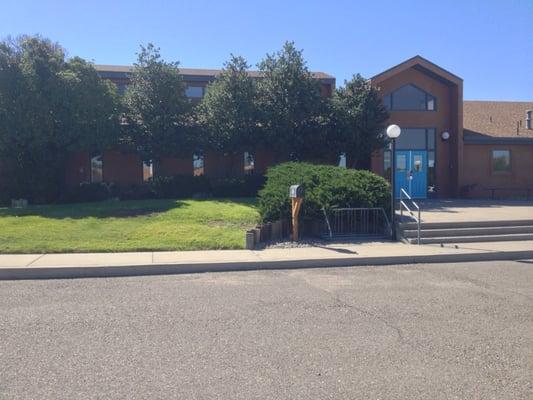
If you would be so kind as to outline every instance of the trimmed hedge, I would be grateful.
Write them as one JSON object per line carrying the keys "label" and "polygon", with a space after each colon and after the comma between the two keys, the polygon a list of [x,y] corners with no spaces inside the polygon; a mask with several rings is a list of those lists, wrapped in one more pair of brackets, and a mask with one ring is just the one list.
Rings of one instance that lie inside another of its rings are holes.
{"label": "trimmed hedge", "polygon": [[116,196],[117,188],[113,183],[107,183],[103,182],[99,183],[82,182],[77,186],[72,187],[62,193],[58,201],[60,203],[71,203],[86,202],[103,201]]}
{"label": "trimmed hedge", "polygon": [[291,217],[291,201],[289,197],[289,186],[296,184],[304,185],[306,193],[300,214],[304,218],[323,218],[323,207],[326,211],[338,207],[383,207],[387,212],[390,207],[390,185],[385,179],[365,170],[356,170],[324,165],[315,165],[307,163],[288,162],[270,168],[266,175],[267,180],[264,187],[259,193],[259,211],[264,222]]}
{"label": "trimmed hedge", "polygon": [[66,189],[60,198],[59,203],[70,203],[100,201],[118,197],[122,200],[137,200],[155,198],[176,198],[180,199],[189,198],[256,197],[265,182],[265,177],[261,175],[248,175],[243,177],[211,179],[205,176],[178,175],[166,177],[156,177],[152,181],[136,185],[118,186],[112,183],[96,183],[82,182],[80,185]]}
{"label": "trimmed hedge", "polygon": [[263,187],[265,180],[264,176],[258,175],[253,175],[231,178],[210,179],[204,176],[188,176],[178,175],[170,177],[156,177],[150,184],[153,195],[157,198],[188,198],[197,196],[204,197],[256,197],[259,190]]}
{"label": "trimmed hedge", "polygon": [[155,177],[148,185],[155,198],[190,198],[194,196],[208,197],[210,190],[210,181],[204,176],[182,175]]}
{"label": "trimmed hedge", "polygon": [[266,178],[262,175],[246,175],[242,177],[232,178],[224,178],[211,181],[211,193],[213,197],[256,197],[260,189],[264,186]]}

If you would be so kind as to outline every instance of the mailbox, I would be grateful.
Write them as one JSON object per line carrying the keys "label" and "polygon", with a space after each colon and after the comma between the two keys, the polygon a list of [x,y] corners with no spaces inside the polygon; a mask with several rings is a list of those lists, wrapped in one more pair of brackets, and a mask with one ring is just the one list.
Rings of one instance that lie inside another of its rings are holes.
{"label": "mailbox", "polygon": [[289,193],[289,197],[292,198],[303,198],[305,194],[305,190],[303,185],[291,185],[290,188]]}

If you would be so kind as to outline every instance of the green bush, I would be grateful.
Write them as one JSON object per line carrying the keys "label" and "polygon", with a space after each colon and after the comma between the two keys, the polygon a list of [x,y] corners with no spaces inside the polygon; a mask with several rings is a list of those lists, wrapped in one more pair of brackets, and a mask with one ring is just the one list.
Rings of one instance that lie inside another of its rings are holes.
{"label": "green bush", "polygon": [[86,202],[103,201],[115,196],[117,188],[113,183],[107,183],[103,182],[99,183],[81,182],[79,185],[68,188],[57,201],[60,203],[73,203]]}
{"label": "green bush", "polygon": [[168,177],[157,177],[150,183],[151,191],[156,198],[189,198],[197,196],[206,197],[256,197],[259,190],[264,186],[265,179],[262,175],[254,175],[231,178],[210,179],[205,176],[176,175]]}
{"label": "green bush", "polygon": [[267,180],[264,187],[259,193],[259,210],[263,221],[272,221],[281,218],[291,218],[291,201],[289,197],[289,186],[296,184],[303,184],[306,191],[305,198],[300,214],[305,218],[321,218],[323,214],[323,207],[326,211],[338,207],[382,207],[387,211],[390,207],[390,186],[386,180],[368,171],[348,169],[325,165],[315,165],[307,163],[290,162],[277,165],[269,169],[266,175]]}
{"label": "green bush", "polygon": [[156,197],[149,182],[139,184],[132,184],[127,186],[123,186],[117,189],[114,197],[118,197],[121,201],[128,200],[139,200],[152,199]]}
{"label": "green bush", "polygon": [[224,178],[211,181],[211,193],[213,197],[257,197],[259,190],[264,186],[265,178],[263,175],[246,175],[242,177],[230,178]]}
{"label": "green bush", "polygon": [[204,176],[182,175],[177,175],[173,176],[165,176],[155,177],[150,183],[150,188],[155,198],[190,198],[194,196],[208,196],[211,190],[210,181]]}

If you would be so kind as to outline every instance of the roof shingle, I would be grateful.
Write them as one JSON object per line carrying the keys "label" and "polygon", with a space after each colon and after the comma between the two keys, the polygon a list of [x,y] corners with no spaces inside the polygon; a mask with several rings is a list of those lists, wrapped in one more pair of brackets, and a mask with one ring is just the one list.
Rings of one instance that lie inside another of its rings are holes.
{"label": "roof shingle", "polygon": [[[179,70],[180,74],[184,75],[210,78],[214,78],[221,73],[222,69],[211,69],[189,68],[181,68],[180,66]],[[95,69],[99,72],[106,72],[127,74],[132,72],[134,67],[132,66],[108,65],[94,65]],[[335,79],[333,76],[323,72],[312,72],[313,77],[317,79]],[[247,71],[251,77],[261,77],[261,71]]]}
{"label": "roof shingle", "polygon": [[526,110],[533,110],[533,102],[488,101],[464,101],[463,114],[465,140],[485,137],[490,138],[533,138],[533,129],[527,130],[525,122],[526,114]]}

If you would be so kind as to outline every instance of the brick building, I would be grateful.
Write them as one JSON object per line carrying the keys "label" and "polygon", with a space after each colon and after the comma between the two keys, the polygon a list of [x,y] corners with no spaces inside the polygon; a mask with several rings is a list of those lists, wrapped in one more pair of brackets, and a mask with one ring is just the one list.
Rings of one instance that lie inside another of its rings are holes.
{"label": "brick building", "polygon": [[[151,166],[143,164],[139,156],[129,153],[122,153],[116,150],[111,150],[100,154],[77,153],[72,155],[69,161],[66,176],[67,185],[76,185],[82,182],[112,182],[122,186],[127,186],[141,183],[155,175],[162,176],[185,175],[205,175],[212,178],[231,176],[238,176],[251,173],[264,174],[267,168],[274,163],[275,157],[271,152],[258,150],[256,154],[251,154],[247,152],[237,156],[217,153],[212,151],[207,151],[203,154],[192,154],[188,157],[174,158],[169,157],[159,160]],[[207,85],[214,80],[221,71],[209,69],[197,69],[179,68],[186,86],[186,96],[194,102],[198,101],[204,96]],[[96,70],[102,78],[110,80],[116,84],[119,94],[123,94],[129,82],[129,76],[132,70],[130,66],[96,65]],[[313,77],[319,81],[321,94],[330,97],[335,89],[335,77],[322,72],[312,72]],[[254,78],[260,78],[260,72],[250,70],[249,75]]]}
{"label": "brick building", "polygon": [[[416,198],[440,197],[524,197],[530,188],[533,196],[533,132],[531,118],[532,102],[463,101],[463,79],[421,57],[416,56],[371,78],[371,82],[380,92],[384,103],[390,113],[389,123],[400,125],[402,132],[397,142],[396,167],[396,181]],[[209,177],[236,176],[252,173],[262,174],[275,160],[274,154],[266,150],[234,156],[212,152],[183,158],[164,158],[153,166],[144,165],[137,155],[111,150],[101,155],[73,154],[66,175],[68,185],[75,185],[83,181],[107,181],[122,185],[138,184],[154,175],[203,174]],[[193,101],[198,101],[204,95],[207,85],[215,79],[220,70],[192,69],[179,69],[187,86],[186,95]],[[131,67],[99,65],[95,67],[101,77],[112,80],[118,87],[119,92],[123,92],[128,84]],[[383,176],[391,176],[391,151],[386,148],[372,155],[371,170]],[[322,95],[331,96],[335,88],[335,77],[316,71],[313,75],[319,81]],[[261,75],[252,70],[249,74],[257,79]]]}
{"label": "brick building", "polygon": [[[421,57],[416,56],[371,78],[372,84],[379,89],[385,105],[390,111],[389,123],[400,125],[402,132],[396,145],[396,182],[415,198],[440,197],[524,197],[533,192],[533,133],[531,118],[532,102],[463,101],[463,79]],[[372,156],[372,170],[381,175],[391,175],[391,154],[388,148]]]}

